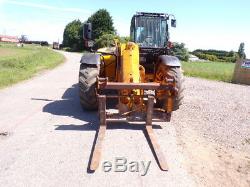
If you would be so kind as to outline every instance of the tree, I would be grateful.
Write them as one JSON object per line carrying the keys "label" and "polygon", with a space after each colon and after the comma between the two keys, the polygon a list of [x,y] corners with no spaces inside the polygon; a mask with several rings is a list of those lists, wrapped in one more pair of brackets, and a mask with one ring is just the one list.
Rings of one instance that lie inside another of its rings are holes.
{"label": "tree", "polygon": [[21,35],[21,37],[19,39],[21,43],[26,43],[24,42],[28,41],[28,39],[26,35]]}
{"label": "tree", "polygon": [[245,45],[242,41],[242,44],[241,42],[238,50],[238,53],[240,58],[245,59],[246,57],[245,51],[244,47]]}
{"label": "tree", "polygon": [[179,43],[175,42],[172,49],[171,50],[172,54],[177,57],[181,60],[186,61],[188,61],[189,57],[189,55],[188,51],[185,47],[185,44],[183,43]]}
{"label": "tree", "polygon": [[116,39],[118,43],[126,43],[130,41],[130,37],[121,37],[117,35],[113,34],[105,34],[99,37],[99,38],[95,40],[95,43],[94,48],[96,49],[106,47],[110,47],[115,46],[115,41]]}
{"label": "tree", "polygon": [[88,18],[87,22],[93,23],[92,24],[92,28],[93,36],[92,34],[93,39],[97,39],[101,37],[102,35],[107,34],[114,34],[115,32],[114,25],[113,27],[113,22],[112,18],[109,13],[106,9],[100,9],[90,17]]}
{"label": "tree", "polygon": [[236,63],[235,62],[237,58],[238,54],[238,53],[231,50],[231,51],[217,50],[211,49],[207,50],[197,49],[192,52],[192,54],[200,58],[201,59],[213,61],[228,62]]}
{"label": "tree", "polygon": [[83,31],[82,22],[79,20],[75,20],[71,22],[65,27],[63,35],[63,45],[64,47],[68,47],[70,48],[74,51],[78,51],[83,49]]}
{"label": "tree", "polygon": [[123,37],[119,37],[121,38],[119,39],[121,43],[126,43],[130,41],[130,36],[121,36]]}
{"label": "tree", "polygon": [[115,45],[115,39],[118,39],[119,41],[119,37],[113,34],[105,34],[99,37],[99,38],[95,40],[95,43],[94,48],[96,49],[106,47],[110,47]]}

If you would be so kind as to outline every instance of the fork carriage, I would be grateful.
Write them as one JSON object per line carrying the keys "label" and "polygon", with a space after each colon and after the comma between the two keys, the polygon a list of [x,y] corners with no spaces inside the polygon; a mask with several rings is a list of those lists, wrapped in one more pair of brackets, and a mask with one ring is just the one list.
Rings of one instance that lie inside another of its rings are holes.
{"label": "fork carriage", "polygon": [[144,122],[145,126],[145,131],[153,148],[158,163],[160,168],[165,171],[168,170],[167,163],[158,143],[152,127],[152,122],[168,122],[170,121],[173,104],[173,98],[177,93],[177,89],[173,86],[175,85],[174,80],[169,79],[167,85],[162,85],[159,83],[126,83],[108,82],[108,79],[102,78],[103,79],[98,78],[98,84],[97,88],[100,89],[100,93],[103,90],[118,90],[127,89],[131,90],[133,89],[152,90],[156,90],[160,89],[169,91],[170,96],[167,100],[168,104],[166,105],[168,106],[166,110],[159,108],[154,107],[155,96],[150,94],[150,95],[139,95],[134,96],[143,98],[145,105],[141,108],[136,109],[128,112],[122,113],[116,112],[118,113],[107,112],[106,105],[108,98],[117,99],[126,96],[122,95],[106,95],[98,94],[99,111],[100,125],[98,132],[97,139],[93,152],[93,156],[91,162],[90,169],[94,171],[98,168],[100,161],[101,155],[102,145],[107,127],[107,123],[118,122]]}

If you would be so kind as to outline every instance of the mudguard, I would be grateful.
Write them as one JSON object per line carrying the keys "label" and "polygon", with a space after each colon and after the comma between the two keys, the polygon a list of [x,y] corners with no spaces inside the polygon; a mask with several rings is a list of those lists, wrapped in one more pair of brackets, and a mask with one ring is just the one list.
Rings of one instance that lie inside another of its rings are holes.
{"label": "mudguard", "polygon": [[99,65],[100,63],[100,54],[92,53],[85,53],[84,55],[83,53],[82,59],[81,57],[80,63],[88,64]]}
{"label": "mudguard", "polygon": [[181,65],[180,61],[177,57],[173,56],[165,55],[160,55],[158,58],[158,62],[161,63],[163,63],[168,66],[181,67]]}

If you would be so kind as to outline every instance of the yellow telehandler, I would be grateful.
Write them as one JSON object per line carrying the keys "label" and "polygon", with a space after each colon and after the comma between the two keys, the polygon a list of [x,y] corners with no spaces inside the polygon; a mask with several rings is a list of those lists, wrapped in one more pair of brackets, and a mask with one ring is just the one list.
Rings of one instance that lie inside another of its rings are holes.
{"label": "yellow telehandler", "polygon": [[[145,123],[145,131],[147,134],[160,168],[165,171],[168,170],[167,163],[154,134],[152,127],[152,122],[157,121],[169,122],[171,118],[171,113],[180,107],[183,97],[183,77],[181,69],[181,64],[178,58],[170,55],[169,38],[169,25],[176,28],[176,20],[173,15],[162,13],[156,13],[138,12],[133,16],[131,21],[130,36],[131,41],[126,43],[120,43],[116,41],[114,47],[100,49],[94,52],[86,53],[82,56],[79,74],[79,92],[81,105],[86,110],[99,110],[100,124],[95,145],[90,163],[90,170],[94,171],[98,168],[101,156],[102,143],[104,139],[107,123],[125,121],[130,123],[137,122]],[[93,46],[92,31],[92,24],[87,22],[84,26],[84,40],[85,46],[90,48]],[[109,99],[118,101],[113,109],[107,109]]]}

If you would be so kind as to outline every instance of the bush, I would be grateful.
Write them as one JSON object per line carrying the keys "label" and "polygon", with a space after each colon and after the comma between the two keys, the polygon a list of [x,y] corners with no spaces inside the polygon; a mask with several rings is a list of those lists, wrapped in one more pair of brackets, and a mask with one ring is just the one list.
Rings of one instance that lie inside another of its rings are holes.
{"label": "bush", "polygon": [[130,41],[130,37],[128,36],[124,37],[119,37],[120,42],[122,43],[126,43]]}
{"label": "bush", "polygon": [[187,48],[185,48],[185,44],[183,43],[179,43],[175,42],[174,44],[173,42],[173,48],[171,50],[171,54],[177,57],[181,60],[184,61],[188,61],[189,57],[189,54]]}
{"label": "bush", "polygon": [[126,43],[130,41],[130,37],[121,37],[117,35],[113,34],[105,34],[103,35],[99,38],[95,40],[95,43],[94,48],[96,49],[106,47],[110,47],[115,46],[115,40],[117,40],[117,42],[122,43]]}
{"label": "bush", "polygon": [[200,58],[201,59],[213,61],[228,62],[235,62],[237,58],[237,53],[233,51],[227,52],[228,51],[216,50],[204,50],[198,49],[194,51],[193,50],[192,54]]}
{"label": "bush", "polygon": [[119,37],[113,34],[105,34],[103,35],[99,38],[95,40],[95,43],[94,48],[96,49],[106,47],[110,47],[115,45],[115,39],[118,39],[119,41]]}
{"label": "bush", "polygon": [[83,31],[82,22],[79,20],[75,20],[71,22],[65,27],[63,35],[63,47],[68,47],[72,49],[72,51],[78,51],[83,49]]}

